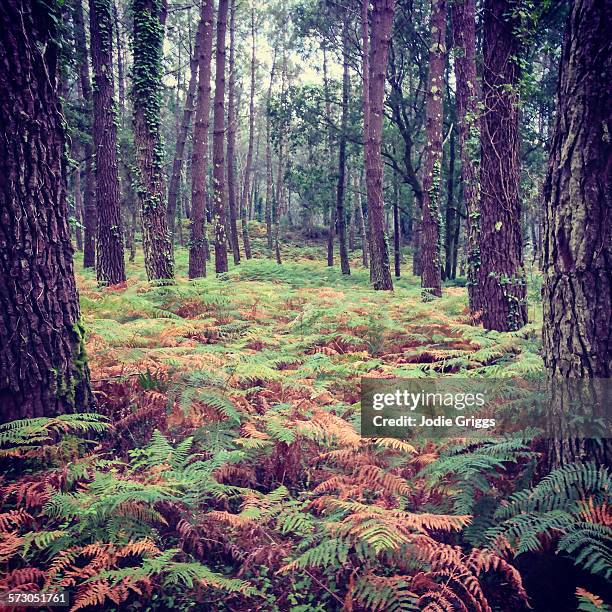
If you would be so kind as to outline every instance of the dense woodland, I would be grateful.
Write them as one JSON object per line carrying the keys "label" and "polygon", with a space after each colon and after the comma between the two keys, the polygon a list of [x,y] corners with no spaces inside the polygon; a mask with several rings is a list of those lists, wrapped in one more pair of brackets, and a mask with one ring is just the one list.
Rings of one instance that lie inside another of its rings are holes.
{"label": "dense woodland", "polygon": [[612,513],[609,439],[546,437],[535,427],[477,439],[401,439],[360,437],[360,378],[470,378],[475,388],[493,379],[505,386],[511,402],[535,380],[545,379],[562,412],[573,402],[560,383],[567,379],[609,379],[612,373],[612,99],[612,0],[0,0],[0,591],[67,591],[71,610],[383,611],[612,610]]}

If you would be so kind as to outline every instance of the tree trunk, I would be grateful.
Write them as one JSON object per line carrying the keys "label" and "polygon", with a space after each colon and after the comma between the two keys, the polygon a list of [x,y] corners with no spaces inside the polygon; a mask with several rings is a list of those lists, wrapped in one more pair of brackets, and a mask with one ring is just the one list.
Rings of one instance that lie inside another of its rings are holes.
{"label": "tree trunk", "polygon": [[230,46],[229,69],[228,100],[227,152],[227,176],[230,229],[233,258],[236,265],[240,263],[240,254],[237,221],[236,166],[235,152],[237,120],[236,113],[236,100],[235,35],[235,24],[236,0],[231,0],[230,15]]}
{"label": "tree trunk", "polygon": [[253,149],[254,145],[255,95],[256,41],[255,18],[255,9],[253,4],[251,8],[251,51],[250,74],[249,130],[247,155],[244,169],[243,186],[240,202],[240,209],[242,236],[245,255],[247,260],[252,258],[250,239],[248,231],[248,201],[252,176]]}
{"label": "tree trunk", "polygon": [[134,30],[133,92],[134,136],[139,173],[137,190],[141,206],[142,238],[146,272],[149,280],[168,280],[173,278],[173,252],[167,226],[163,158],[164,154],[160,134],[161,112],[161,80],[165,9],[159,0],[133,0]]}
{"label": "tree trunk", "polygon": [[100,285],[116,285],[125,282],[124,248],[117,152],[117,110],[115,106],[114,91],[113,66],[112,8],[110,0],[90,0],[90,30],[93,73],[93,136],[95,155],[97,218],[97,259],[96,272],[97,280]]}
{"label": "tree trunk", "polygon": [[452,128],[450,133],[449,152],[449,163],[447,181],[447,198],[445,228],[445,253],[444,276],[445,280],[452,278],[452,264],[453,254],[455,246],[454,242],[455,236],[455,227],[458,215],[454,201],[454,185],[455,163],[455,139],[454,128]]}
{"label": "tree trunk", "polygon": [[484,64],[483,71],[483,90],[484,112],[481,139],[481,201],[480,264],[477,280],[484,328],[500,331],[515,331],[527,323],[526,284],[523,263],[521,226],[521,207],[519,197],[520,166],[518,124],[518,88],[519,70],[517,59],[520,50],[516,30],[518,26],[514,2],[510,0],[485,0],[483,43]]}
{"label": "tree trunk", "polygon": [[[609,130],[610,122],[609,84],[612,79],[612,46],[610,42],[612,27],[612,2],[608,0],[574,0],[571,4],[562,51],[557,97],[557,116],[553,133],[547,178],[544,185],[543,295],[543,356],[549,379],[551,398],[548,416],[552,419],[572,411],[572,387],[566,379],[609,379],[612,374],[612,222],[610,212],[612,208],[612,148]],[[551,469],[572,461],[590,461],[610,465],[610,439],[592,440],[558,435],[547,440],[548,462]],[[592,396],[588,401],[595,417],[609,414],[609,399],[598,381],[591,381]]]}
{"label": "tree trunk", "polygon": [[421,253],[422,266],[421,283],[424,299],[429,299],[433,296],[438,297],[442,296],[441,279],[441,226],[442,160],[443,146],[442,141],[444,76],[446,49],[446,23],[447,5],[446,0],[431,0],[431,38],[429,56],[429,71],[426,95],[426,132],[427,142],[423,167],[423,195]]}
{"label": "tree trunk", "polygon": [[[393,284],[390,272],[388,247],[384,224],[383,173],[381,154],[384,87],[387,63],[388,49],[391,33],[395,3],[395,0],[373,0],[374,8],[372,16],[372,38],[369,59],[369,91],[365,110],[367,130],[364,146],[368,208],[368,219],[370,231],[371,277],[374,288],[378,290],[393,290]],[[367,47],[367,5],[366,7],[366,21],[363,26],[364,51]]]}
{"label": "tree trunk", "polygon": [[83,248],[83,236],[82,229],[83,207],[82,188],[81,179],[81,171],[78,165],[74,170],[74,182],[73,186],[74,196],[75,234],[77,252],[78,251],[82,252]]}
{"label": "tree trunk", "polygon": [[[83,257],[83,268],[95,268],[96,233],[97,229],[96,198],[95,194],[96,190],[93,160],[94,160],[93,146],[91,142],[86,140],[83,145],[85,172],[85,183],[83,213],[84,236]],[[88,111],[89,122],[93,118],[91,109],[92,97],[88,57],[82,4],[82,0],[74,0],[73,8],[74,35],[76,47],[76,58],[78,63],[80,91],[84,105]]]}
{"label": "tree trunk", "polygon": [[[350,271],[349,255],[347,247],[346,224],[346,216],[344,204],[346,177],[346,152],[350,86],[349,63],[349,16],[345,14],[343,20],[343,77],[342,100],[342,109],[339,142],[338,166],[337,201],[336,212],[341,269],[342,274],[349,275]],[[332,258],[333,256],[333,233],[332,235]]]}
{"label": "tree trunk", "polygon": [[[326,119],[328,123],[327,136],[327,143],[329,160],[328,161],[330,169],[333,167],[333,122],[332,115],[328,73],[327,50],[323,45],[323,86],[324,90]],[[338,222],[337,211],[337,205],[334,207],[330,202],[329,209],[329,218],[327,244],[327,263],[328,267],[333,267],[334,263],[334,239]],[[329,182],[331,185],[331,171],[330,171]]]}
{"label": "tree trunk", "polygon": [[548,174],[544,188],[545,209],[544,226],[544,276],[543,299],[544,319],[543,338],[545,363],[551,377],[572,378],[607,378],[612,376],[612,346],[610,332],[612,328],[612,222],[611,214],[612,152],[608,130],[610,118],[609,93],[605,85],[612,81],[612,57],[610,46],[610,33],[612,29],[612,8],[609,0],[574,0],[568,22],[562,55],[558,88],[558,112],[553,136]]}
{"label": "tree trunk", "polygon": [[84,336],[73,269],[73,248],[71,244],[66,195],[66,168],[64,122],[58,94],[58,14],[48,5],[30,0],[4,0],[0,5],[0,24],[3,34],[0,38],[0,87],[3,94],[0,100],[0,279],[0,377],[0,421],[55,415],[78,410],[86,411],[94,408],[84,344]]}
{"label": "tree trunk", "polygon": [[[284,178],[285,162],[286,126],[284,121],[280,129],[278,152],[278,159],[275,204],[273,211],[274,231],[274,244],[275,256],[277,264],[282,264],[280,244],[280,220],[285,208],[284,204],[285,200],[285,189]],[[281,100],[285,100],[286,91],[287,69],[287,52],[283,41],[283,59],[281,73]]]}
{"label": "tree trunk", "polygon": [[118,16],[117,6],[114,1],[112,6],[113,12],[113,18],[115,30],[116,43],[117,63],[118,91],[119,106],[122,122],[126,114],[125,107],[125,85],[123,55],[121,43],[122,34],[120,30],[120,24]]}
{"label": "tree trunk", "polygon": [[[266,149],[265,153],[266,159],[266,191],[265,214],[267,241],[268,250],[271,252],[273,247],[273,230],[272,226],[273,206],[273,173],[272,162],[271,139],[271,118],[268,109],[266,111]],[[270,74],[270,77],[266,100],[269,106],[271,99],[275,73],[277,52],[275,48]]]}
{"label": "tree trunk", "polygon": [[476,0],[456,0],[452,5],[452,19],[454,42],[457,52],[454,57],[456,82],[456,104],[461,161],[461,179],[466,212],[467,252],[468,269],[467,274],[467,282],[470,310],[474,314],[480,310],[479,296],[480,292],[477,284],[478,270],[480,263],[480,206],[479,161],[480,125],[480,89],[477,77],[476,62],[476,23],[475,8]]}
{"label": "tree trunk", "polygon": [[206,230],[206,183],[208,156],[208,134],[210,122],[211,63],[212,53],[214,7],[213,0],[204,0],[201,9],[202,37],[198,57],[198,76],[197,100],[193,136],[191,173],[192,171],[190,225],[189,266],[188,274],[190,279],[206,276],[206,264],[208,252],[208,244]]}
{"label": "tree trunk", "polygon": [[225,42],[227,25],[228,0],[219,0],[217,17],[215,85],[213,116],[213,182],[212,223],[215,242],[215,269],[216,273],[228,272],[227,241],[225,218],[226,191],[225,186],[225,153],[224,149],[225,117],[224,103],[225,95],[225,68],[226,46]]}
{"label": "tree trunk", "polygon": [[365,222],[362,209],[361,188],[361,183],[359,175],[356,173],[354,178],[355,198],[355,206],[356,222],[358,226],[360,234],[362,250],[362,264],[365,269],[369,268],[369,249]]}
{"label": "tree trunk", "polygon": [[194,103],[198,78],[198,64],[203,35],[204,25],[200,19],[196,35],[193,54],[190,60],[190,74],[183,113],[176,139],[175,150],[168,194],[168,225],[171,238],[174,241],[176,211],[179,198],[180,186],[186,141],[194,109]]}
{"label": "tree trunk", "polygon": [[395,277],[399,279],[401,276],[401,233],[400,226],[399,203],[400,192],[399,187],[399,182],[397,173],[394,173],[393,180],[393,192],[394,196],[393,203],[393,223],[394,245],[394,269]]}

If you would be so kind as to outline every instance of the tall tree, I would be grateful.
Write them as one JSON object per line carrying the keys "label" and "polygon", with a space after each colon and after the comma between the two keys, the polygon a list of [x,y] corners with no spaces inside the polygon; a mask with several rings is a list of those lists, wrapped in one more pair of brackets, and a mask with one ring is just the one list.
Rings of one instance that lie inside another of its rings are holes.
{"label": "tall tree", "polygon": [[113,30],[112,9],[111,0],[90,0],[90,30],[93,73],[93,136],[95,156],[97,219],[97,257],[96,274],[98,282],[103,285],[114,285],[125,282],[124,248],[117,152],[117,126],[118,114],[114,97],[113,60]]}
{"label": "tall tree", "polygon": [[[346,10],[343,19],[342,37],[343,43],[342,53],[343,59],[342,102],[341,119],[339,139],[338,168],[337,196],[336,213],[341,269],[342,274],[350,275],[350,267],[346,231],[346,214],[344,205],[346,182],[346,157],[350,85],[349,62],[350,43],[349,34],[349,16]],[[333,240],[332,242],[332,257],[333,255]]]}
{"label": "tall tree", "polygon": [[198,79],[198,63],[204,27],[204,23],[200,20],[196,35],[193,53],[190,59],[190,76],[187,89],[184,108],[175,145],[175,150],[168,192],[168,225],[171,237],[173,240],[177,207],[185,147],[193,113],[196,90]]}
{"label": "tall tree", "polygon": [[456,83],[456,104],[461,162],[461,179],[466,212],[467,250],[467,282],[470,311],[474,314],[480,310],[479,296],[480,292],[477,284],[478,270],[480,263],[479,239],[480,225],[479,145],[480,141],[480,86],[477,78],[476,59],[476,0],[456,0],[452,5],[452,21],[454,44],[457,51],[454,56]]}
{"label": "tall tree", "polygon": [[217,16],[216,59],[215,76],[215,86],[213,116],[213,209],[212,221],[215,244],[215,271],[219,273],[228,272],[227,241],[225,222],[225,201],[226,197],[225,180],[225,153],[224,149],[225,121],[225,90],[226,40],[228,6],[228,0],[219,0]]}
{"label": "tall tree", "polygon": [[446,0],[431,0],[431,16],[430,23],[431,37],[429,53],[429,71],[426,96],[426,134],[427,140],[423,170],[423,199],[421,245],[421,284],[425,298],[442,296],[441,281],[441,207],[442,185],[442,152],[443,101],[446,46],[446,27],[447,5]]}
{"label": "tall tree", "polygon": [[190,218],[189,275],[190,279],[206,276],[206,262],[208,254],[208,244],[206,226],[206,179],[208,159],[208,134],[210,122],[211,63],[212,57],[213,27],[214,9],[213,0],[203,0],[201,8],[202,38],[198,56],[198,76],[197,98],[193,136],[192,153],[191,214]]}
{"label": "tall tree", "polygon": [[45,416],[94,408],[94,402],[90,387],[78,298],[73,270],[73,249],[71,244],[66,195],[66,168],[64,122],[58,91],[59,16],[54,6],[32,0],[4,0],[0,5],[0,57],[0,87],[3,93],[0,101],[0,271],[0,421]]}
{"label": "tall tree", "polygon": [[[395,0],[373,0],[371,40],[368,45],[368,0],[363,0],[366,9],[362,11],[363,29],[363,45],[364,57],[368,56],[368,46],[370,46],[368,61],[364,63],[364,89],[368,90],[364,105],[364,118],[365,136],[364,149],[368,211],[371,279],[375,290],[393,290],[393,284],[390,271],[388,246],[385,230],[383,189],[383,169],[381,155],[384,87],[387,64],[388,48],[391,35],[395,4]],[[366,66],[369,72],[366,77]]]}
{"label": "tall tree", "polygon": [[543,294],[544,324],[543,335],[545,364],[552,377],[569,378],[609,378],[612,374],[612,217],[612,148],[609,127],[611,119],[609,93],[606,84],[612,83],[612,2],[608,0],[573,0],[564,40],[557,94],[558,108],[551,149],[548,173],[544,188],[545,211],[544,220],[544,281]]}
{"label": "tall tree", "polygon": [[227,143],[227,186],[230,232],[233,257],[235,265],[240,263],[240,252],[237,223],[236,157],[235,151],[236,145],[237,118],[236,113],[236,79],[235,50],[236,44],[235,40],[236,0],[231,0],[229,29],[230,30],[228,100]]}
{"label": "tall tree", "polygon": [[480,264],[477,281],[484,328],[502,331],[518,330],[527,322],[526,285],[523,261],[519,189],[520,169],[518,125],[519,43],[518,30],[520,23],[517,2],[513,0],[486,0],[484,7],[483,46],[483,93],[484,113],[481,125],[481,199]]}
{"label": "tall tree", "polygon": [[133,41],[133,91],[134,137],[138,165],[137,188],[141,206],[142,239],[146,271],[149,280],[171,279],[174,275],[172,246],[167,227],[167,206],[165,190],[164,153],[160,132],[161,114],[162,65],[165,12],[164,0],[132,0],[134,26]]}
{"label": "tall tree", "polygon": [[[83,267],[88,268],[95,268],[95,248],[97,221],[95,191],[96,193],[94,166],[93,162],[94,158],[93,146],[91,140],[86,140],[78,151],[84,156],[84,163],[80,161],[84,166],[85,184],[83,210],[84,240],[83,253]],[[82,4],[82,0],[74,0],[72,5],[73,11],[74,35],[79,76],[79,92],[86,110],[87,119],[91,122],[92,116],[92,96],[89,63]]]}
{"label": "tall tree", "polygon": [[[334,136],[333,138],[334,127],[331,106],[331,95],[329,83],[327,52],[326,44],[322,45],[323,63],[323,91],[324,95],[326,120],[328,127],[326,135],[327,139],[328,162],[330,169],[333,165],[334,154],[333,145]],[[327,239],[327,265],[331,268],[334,264],[334,238],[336,233],[337,219],[337,206],[335,207],[331,204],[329,204],[328,234]],[[333,179],[330,171],[329,178]]]}
{"label": "tall tree", "polygon": [[[272,226],[273,206],[273,179],[271,129],[271,116],[270,112],[266,112],[266,147],[265,151],[266,169],[266,188],[265,217],[267,241],[268,250],[271,251],[273,247],[273,230]],[[266,98],[266,104],[269,107],[271,101],[276,69],[277,50],[275,47],[270,72],[269,83]]]}
{"label": "tall tree", "polygon": [[249,122],[248,145],[243,178],[243,186],[240,201],[240,210],[242,234],[245,257],[249,260],[252,256],[248,226],[248,201],[252,177],[254,137],[255,105],[256,45],[255,9],[254,0],[251,6],[251,26],[250,30],[251,36],[250,84],[249,103]]}

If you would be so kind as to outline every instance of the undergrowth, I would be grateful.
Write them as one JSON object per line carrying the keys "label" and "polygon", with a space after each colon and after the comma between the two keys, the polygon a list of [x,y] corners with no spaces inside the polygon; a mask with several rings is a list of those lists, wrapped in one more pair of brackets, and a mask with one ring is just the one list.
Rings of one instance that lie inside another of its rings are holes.
{"label": "undergrowth", "polygon": [[[0,589],[66,589],[72,594],[72,610],[87,609],[326,611],[331,610],[522,610],[531,600],[514,561],[518,554],[550,548],[592,574],[609,580],[612,570],[610,551],[609,472],[590,464],[570,465],[537,481],[539,450],[532,431],[477,441],[411,441],[359,437],[359,377],[426,377],[435,376],[527,378],[542,372],[536,319],[518,333],[486,332],[467,315],[465,288],[449,285],[440,301],[422,303],[417,278],[400,279],[393,293],[371,291],[357,257],[350,278],[293,249],[286,249],[283,267],[265,258],[246,261],[222,277],[185,281],[186,253],[177,251],[178,282],[173,286],[151,287],[145,280],[141,261],[133,264],[127,288],[100,290],[89,273],[79,278],[84,321],[89,331],[87,346],[99,413],[18,422],[0,427],[0,458],[6,470],[0,485]],[[575,592],[577,609],[606,610],[603,598],[581,587]]]}

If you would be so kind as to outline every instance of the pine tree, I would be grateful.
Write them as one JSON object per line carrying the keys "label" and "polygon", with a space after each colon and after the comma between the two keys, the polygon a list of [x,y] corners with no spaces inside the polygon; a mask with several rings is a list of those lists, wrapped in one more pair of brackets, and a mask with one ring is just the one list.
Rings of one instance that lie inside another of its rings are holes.
{"label": "pine tree", "polygon": [[519,190],[520,170],[518,122],[519,48],[518,30],[520,23],[515,0],[486,0],[484,10],[483,47],[483,98],[484,108],[481,126],[481,194],[480,263],[477,280],[483,324],[486,329],[510,331],[519,329],[527,323],[526,284],[523,260]]}
{"label": "pine tree", "polygon": [[174,277],[172,245],[168,231],[166,214],[167,208],[165,185],[164,152],[160,134],[161,111],[161,80],[165,14],[165,6],[161,0],[133,0],[132,6],[134,23],[133,46],[133,91],[134,137],[138,165],[137,188],[141,206],[142,236],[145,266],[149,280],[168,280]]}
{"label": "pine tree", "polygon": [[90,0],[90,20],[91,50],[94,80],[93,95],[93,134],[95,157],[97,220],[97,257],[96,274],[98,282],[102,285],[115,285],[125,282],[123,227],[121,215],[120,192],[117,152],[117,130],[118,114],[114,97],[112,15],[112,8],[110,0]]}
{"label": "pine tree", "polygon": [[32,0],[5,0],[0,5],[0,57],[0,87],[3,93],[0,101],[0,278],[0,421],[49,415],[91,409],[94,403],[90,385],[78,299],[73,270],[73,249],[71,244],[66,196],[66,167],[64,121],[58,91],[59,16],[52,6]]}

